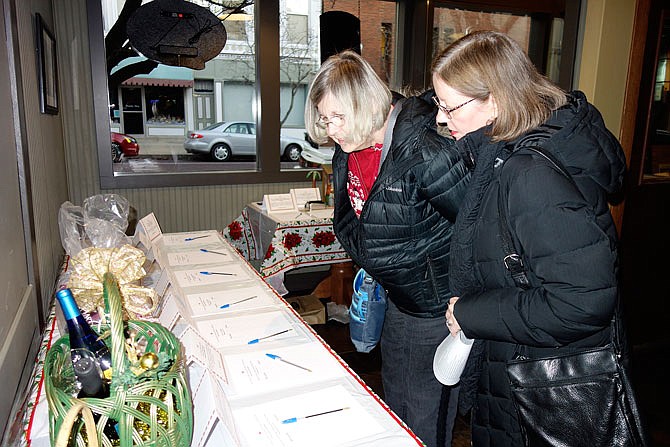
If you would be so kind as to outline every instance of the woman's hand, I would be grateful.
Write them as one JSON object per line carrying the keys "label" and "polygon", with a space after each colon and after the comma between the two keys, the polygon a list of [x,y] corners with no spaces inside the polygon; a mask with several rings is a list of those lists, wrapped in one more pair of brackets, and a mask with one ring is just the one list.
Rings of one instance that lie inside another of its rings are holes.
{"label": "woman's hand", "polygon": [[458,301],[459,297],[452,297],[449,301],[449,305],[446,314],[446,324],[450,331],[451,335],[456,336],[461,329],[459,324],[454,315],[454,304]]}

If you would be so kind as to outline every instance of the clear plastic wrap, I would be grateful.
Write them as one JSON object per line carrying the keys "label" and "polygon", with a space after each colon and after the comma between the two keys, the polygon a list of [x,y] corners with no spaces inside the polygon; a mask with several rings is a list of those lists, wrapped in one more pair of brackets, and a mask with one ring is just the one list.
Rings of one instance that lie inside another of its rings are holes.
{"label": "clear plastic wrap", "polygon": [[103,248],[114,248],[130,243],[130,239],[125,233],[128,226],[129,204],[126,198],[117,194],[102,194],[89,197],[84,200],[83,206],[77,206],[68,201],[62,204],[59,211],[59,226],[61,241],[64,249],[69,256],[76,256],[82,249],[90,247]]}
{"label": "clear plastic wrap", "polygon": [[58,219],[61,241],[66,253],[71,256],[77,253],[83,249],[92,245],[86,234],[84,211],[82,207],[75,205],[67,201],[60,206]]}
{"label": "clear plastic wrap", "polygon": [[128,200],[123,196],[116,194],[102,194],[92,196],[85,199],[83,205],[85,216],[92,219],[97,218],[108,222],[125,231],[128,225],[129,205]]}

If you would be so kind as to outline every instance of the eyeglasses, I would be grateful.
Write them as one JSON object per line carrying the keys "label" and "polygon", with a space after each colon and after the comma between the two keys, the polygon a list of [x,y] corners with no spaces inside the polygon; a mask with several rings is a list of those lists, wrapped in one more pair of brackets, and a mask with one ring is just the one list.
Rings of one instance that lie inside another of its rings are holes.
{"label": "eyeglasses", "polygon": [[461,104],[451,108],[448,108],[440,104],[439,99],[435,96],[433,96],[432,99],[435,104],[439,109],[441,111],[446,114],[447,118],[451,120],[453,119],[451,113],[475,100],[477,98],[473,98],[468,100]]}
{"label": "eyeglasses", "polygon": [[316,125],[321,128],[326,129],[328,125],[332,125],[337,127],[341,127],[344,123],[345,115],[343,114],[335,114],[330,117],[326,117],[322,116],[316,121]]}

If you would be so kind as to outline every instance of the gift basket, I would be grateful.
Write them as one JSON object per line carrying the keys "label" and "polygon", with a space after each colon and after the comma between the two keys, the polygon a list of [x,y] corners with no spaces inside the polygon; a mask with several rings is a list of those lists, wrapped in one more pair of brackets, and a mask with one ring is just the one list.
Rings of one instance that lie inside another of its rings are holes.
{"label": "gift basket", "polygon": [[122,299],[118,282],[113,274],[105,273],[103,284],[103,294],[106,313],[97,335],[108,345],[111,356],[111,379],[106,397],[80,397],[78,380],[73,365],[69,336],[64,336],[57,340],[47,353],[44,366],[45,386],[49,409],[50,435],[51,445],[56,447],[75,446],[144,446],[187,447],[191,444],[193,425],[192,402],[186,380],[186,371],[180,343],[172,333],[157,323],[133,320],[123,322]]}

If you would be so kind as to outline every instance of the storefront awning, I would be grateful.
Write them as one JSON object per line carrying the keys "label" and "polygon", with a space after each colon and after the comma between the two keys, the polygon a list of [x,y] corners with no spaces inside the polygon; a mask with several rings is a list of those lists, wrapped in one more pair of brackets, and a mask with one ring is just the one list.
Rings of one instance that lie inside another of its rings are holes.
{"label": "storefront awning", "polygon": [[[148,74],[142,74],[125,80],[121,85],[128,86],[149,86],[172,87],[193,87],[194,83],[193,70],[189,68],[164,65],[160,64]],[[147,59],[143,57],[130,57],[120,62],[112,71],[112,73],[126,66]]]}
{"label": "storefront awning", "polygon": [[123,82],[122,85],[127,86],[150,86],[173,87],[193,87],[194,83],[194,80],[178,79],[150,78],[148,77],[133,77]]}

